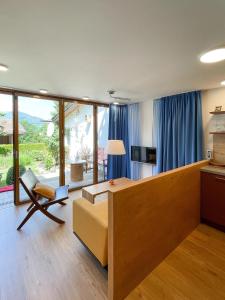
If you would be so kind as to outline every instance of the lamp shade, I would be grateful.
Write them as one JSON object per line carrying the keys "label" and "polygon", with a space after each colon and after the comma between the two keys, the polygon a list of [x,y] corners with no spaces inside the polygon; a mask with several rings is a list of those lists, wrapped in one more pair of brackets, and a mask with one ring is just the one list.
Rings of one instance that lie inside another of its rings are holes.
{"label": "lamp shade", "polygon": [[126,153],[123,141],[121,140],[108,140],[106,148],[106,153],[109,155],[122,155],[126,154]]}

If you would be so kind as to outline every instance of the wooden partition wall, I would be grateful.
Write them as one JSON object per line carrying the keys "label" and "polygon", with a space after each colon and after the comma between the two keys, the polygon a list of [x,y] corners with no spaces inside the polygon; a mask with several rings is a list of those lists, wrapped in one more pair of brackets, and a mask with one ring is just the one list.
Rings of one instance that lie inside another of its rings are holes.
{"label": "wooden partition wall", "polygon": [[180,244],[180,242],[200,223],[200,168],[207,164],[206,160],[197,163],[167,172],[154,177],[138,181],[131,187],[117,190],[109,195],[109,300],[115,300],[123,299],[174,249]]}

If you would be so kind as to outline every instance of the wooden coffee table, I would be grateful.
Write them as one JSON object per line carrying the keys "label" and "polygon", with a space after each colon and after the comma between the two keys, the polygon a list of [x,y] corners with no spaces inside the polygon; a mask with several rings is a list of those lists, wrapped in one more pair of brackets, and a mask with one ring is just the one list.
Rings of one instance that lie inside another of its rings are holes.
{"label": "wooden coffee table", "polygon": [[135,182],[134,181],[124,177],[123,178],[119,178],[114,180],[114,185],[110,185],[109,181],[108,181],[93,185],[83,188],[82,189],[82,197],[86,198],[89,201],[94,204],[95,202],[95,197],[98,195],[112,191],[116,190],[119,187],[123,187],[130,184],[131,183]]}

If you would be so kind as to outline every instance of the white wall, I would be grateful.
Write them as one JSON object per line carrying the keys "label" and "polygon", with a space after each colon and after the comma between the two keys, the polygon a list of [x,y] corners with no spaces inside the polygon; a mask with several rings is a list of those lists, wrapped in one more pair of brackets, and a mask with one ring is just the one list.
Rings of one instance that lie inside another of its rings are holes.
{"label": "white wall", "polygon": [[[146,146],[150,147],[153,146],[153,133],[152,135],[153,127],[153,100],[150,100],[140,103],[140,107],[141,125],[141,146]],[[152,165],[148,164],[141,164],[141,176],[142,178],[147,177],[152,175]]]}
{"label": "white wall", "polygon": [[216,116],[213,115],[208,112],[213,111],[215,110],[215,106],[219,106],[222,105],[222,110],[225,110],[225,88],[216,88],[218,89],[214,89],[203,91],[202,94],[202,108],[203,120],[204,142],[204,153],[206,158],[206,154],[207,150],[212,150],[213,148],[213,135],[209,134],[210,131],[214,131],[216,130],[218,131],[217,127],[220,126],[224,127],[223,129],[225,132],[225,117],[224,115]]}

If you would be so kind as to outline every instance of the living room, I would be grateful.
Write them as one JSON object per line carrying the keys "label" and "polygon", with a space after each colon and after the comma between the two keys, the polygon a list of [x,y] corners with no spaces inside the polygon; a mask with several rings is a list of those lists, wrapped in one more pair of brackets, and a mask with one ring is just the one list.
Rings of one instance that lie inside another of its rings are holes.
{"label": "living room", "polygon": [[112,300],[163,299],[225,299],[225,246],[225,134],[225,4],[221,1],[197,1],[159,0],[129,1],[76,0],[72,1],[5,1],[1,3],[0,16],[1,45],[0,50],[0,267],[0,299],[108,299]]}

